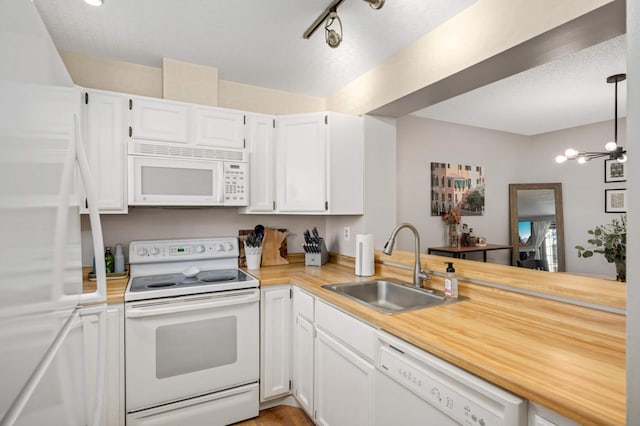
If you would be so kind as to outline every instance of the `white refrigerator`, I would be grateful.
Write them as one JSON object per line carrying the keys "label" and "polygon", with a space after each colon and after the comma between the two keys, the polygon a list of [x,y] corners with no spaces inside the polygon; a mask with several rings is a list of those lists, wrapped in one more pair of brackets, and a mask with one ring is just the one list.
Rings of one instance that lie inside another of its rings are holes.
{"label": "white refrigerator", "polygon": [[32,1],[28,0],[0,0],[0,425],[91,425],[104,423],[105,313],[105,277],[102,239],[99,216],[93,207],[90,212],[98,279],[98,291],[82,295],[82,276],[80,226],[77,189],[81,181],[86,188],[90,207],[95,206],[93,186],[80,137],[80,91],[74,85]]}

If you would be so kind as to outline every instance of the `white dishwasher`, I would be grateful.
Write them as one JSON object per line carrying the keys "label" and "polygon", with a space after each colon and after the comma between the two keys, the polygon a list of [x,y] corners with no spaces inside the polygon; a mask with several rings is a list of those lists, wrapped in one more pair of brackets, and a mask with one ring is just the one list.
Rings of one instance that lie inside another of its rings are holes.
{"label": "white dishwasher", "polygon": [[526,401],[447,362],[415,347],[385,332],[377,331],[378,351],[375,382],[375,425],[380,426],[402,425],[407,426],[454,426],[458,425],[477,426],[527,426],[527,405]]}

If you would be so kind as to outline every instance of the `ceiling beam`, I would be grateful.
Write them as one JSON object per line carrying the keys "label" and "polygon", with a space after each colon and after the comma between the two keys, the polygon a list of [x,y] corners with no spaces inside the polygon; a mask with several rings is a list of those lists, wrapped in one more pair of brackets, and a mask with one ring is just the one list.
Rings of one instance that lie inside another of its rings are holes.
{"label": "ceiling beam", "polygon": [[459,95],[584,49],[626,33],[626,0],[616,0],[487,59],[432,84],[368,112],[368,114],[398,118]]}

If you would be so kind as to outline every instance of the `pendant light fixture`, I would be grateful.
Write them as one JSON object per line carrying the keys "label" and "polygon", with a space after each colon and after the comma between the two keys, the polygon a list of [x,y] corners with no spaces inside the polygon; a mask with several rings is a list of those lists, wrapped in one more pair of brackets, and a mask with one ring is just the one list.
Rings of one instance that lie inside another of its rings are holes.
{"label": "pendant light fixture", "polygon": [[585,164],[586,162],[596,158],[607,157],[610,159],[616,159],[620,162],[624,162],[627,160],[626,151],[623,147],[619,146],[617,141],[618,131],[618,83],[626,79],[626,74],[623,73],[610,76],[606,79],[607,83],[614,83],[615,85],[614,123],[614,140],[605,144],[605,152],[596,152],[578,151],[572,148],[567,149],[563,155],[559,155],[555,158],[557,163],[563,163],[569,160],[575,160],[580,164]]}
{"label": "pendant light fixture", "polygon": [[[320,26],[324,21],[325,35],[325,40],[328,46],[332,48],[338,47],[341,43],[343,39],[342,23],[337,13],[337,9],[344,0],[333,0],[331,3],[315,20],[303,34],[303,39],[308,39]],[[384,4],[386,0],[363,0],[373,9],[380,9]]]}

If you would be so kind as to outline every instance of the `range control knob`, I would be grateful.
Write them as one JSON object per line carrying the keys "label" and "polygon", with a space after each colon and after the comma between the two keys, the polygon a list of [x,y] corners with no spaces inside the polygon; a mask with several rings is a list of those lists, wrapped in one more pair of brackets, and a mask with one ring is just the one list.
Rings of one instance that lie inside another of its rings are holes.
{"label": "range control knob", "polygon": [[140,248],[138,248],[136,252],[138,256],[144,256],[148,254],[148,252],[146,248],[142,247]]}
{"label": "range control knob", "polygon": [[222,244],[218,244],[216,248],[216,251],[220,252],[224,252],[225,250],[224,246]]}
{"label": "range control knob", "polygon": [[150,254],[154,256],[159,255],[160,253],[160,249],[158,247],[154,247],[150,250]]}
{"label": "range control knob", "polygon": [[232,244],[228,242],[224,244],[224,247],[226,251],[231,251],[233,248]]}
{"label": "range control knob", "polygon": [[202,253],[206,250],[205,249],[204,245],[197,245],[195,249],[196,253]]}

